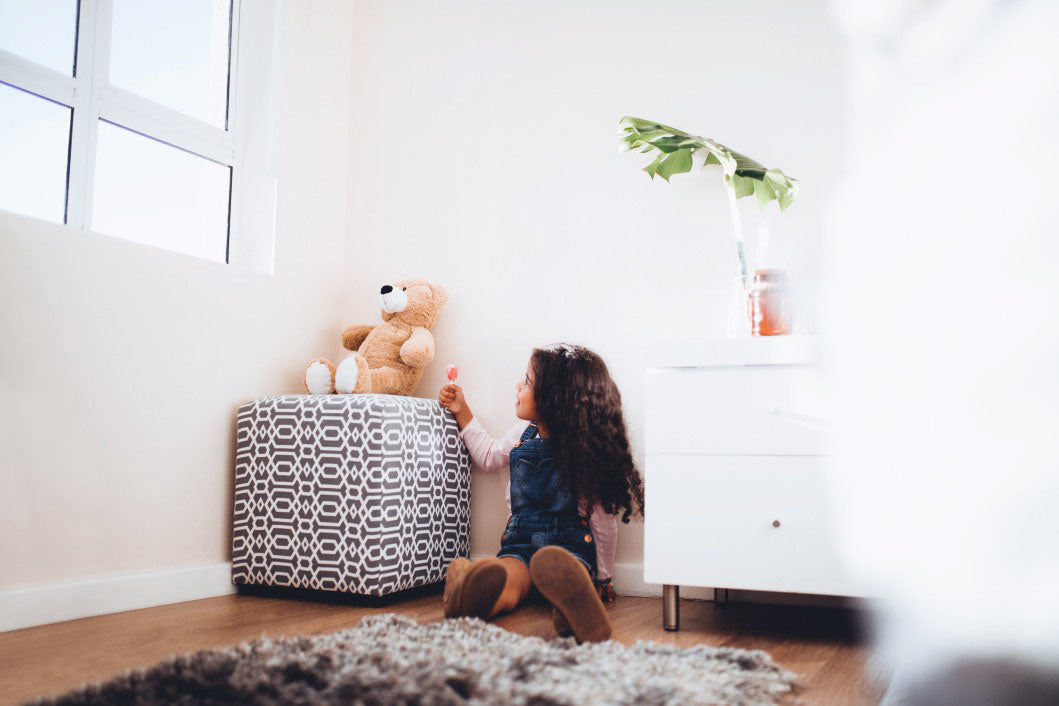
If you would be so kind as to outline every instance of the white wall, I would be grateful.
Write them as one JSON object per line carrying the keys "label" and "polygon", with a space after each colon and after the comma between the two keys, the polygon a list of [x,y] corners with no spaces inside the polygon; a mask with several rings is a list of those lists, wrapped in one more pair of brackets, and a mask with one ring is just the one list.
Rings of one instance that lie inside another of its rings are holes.
{"label": "white wall", "polygon": [[[546,2],[386,2],[374,0],[355,4],[350,137],[351,167],[344,323],[377,323],[377,286],[404,277],[424,277],[448,286],[452,295],[435,331],[438,357],[415,394],[435,397],[447,362],[458,363],[470,405],[496,435],[513,422],[514,389],[533,347],[561,340],[584,343],[604,355],[622,391],[637,461],[642,464],[643,374],[657,342],[698,340],[725,335],[729,284],[738,267],[718,170],[652,181],[640,170],[651,158],[617,151],[618,120],[625,114],[656,120],[717,140],[802,180],[801,199],[784,215],[771,217],[777,264],[792,268],[796,282],[813,279],[821,209],[827,192],[836,182],[844,135],[844,49],[823,2]],[[473,481],[472,553],[495,553],[506,514],[503,497],[507,474],[488,478],[476,470]],[[642,555],[642,526],[621,527],[617,562],[640,563]],[[749,199],[740,203],[752,233],[756,208]]]}
{"label": "white wall", "polygon": [[0,213],[0,460],[0,590],[184,566],[213,565],[230,559],[234,412],[241,403],[264,394],[300,392],[303,364],[314,355],[337,352],[346,229],[351,8],[344,2],[291,2],[282,16],[282,98],[279,124],[277,233],[275,275],[265,275],[6,213]]}

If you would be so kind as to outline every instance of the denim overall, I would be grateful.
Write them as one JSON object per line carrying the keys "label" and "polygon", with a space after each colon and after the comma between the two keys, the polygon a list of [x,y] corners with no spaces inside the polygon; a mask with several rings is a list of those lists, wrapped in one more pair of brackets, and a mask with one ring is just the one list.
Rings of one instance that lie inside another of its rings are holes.
{"label": "denim overall", "polygon": [[568,550],[585,565],[594,580],[596,576],[596,551],[588,520],[580,516],[577,501],[561,487],[559,469],[554,459],[550,439],[539,437],[537,425],[530,424],[510,453],[511,516],[501,539],[501,547],[497,557],[509,556],[519,558],[528,565],[533,554],[543,546],[556,545]]}

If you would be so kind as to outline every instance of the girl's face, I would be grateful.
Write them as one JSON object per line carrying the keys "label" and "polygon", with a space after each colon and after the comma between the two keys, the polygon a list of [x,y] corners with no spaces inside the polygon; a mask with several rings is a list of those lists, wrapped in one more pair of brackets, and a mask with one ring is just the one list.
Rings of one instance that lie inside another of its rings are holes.
{"label": "girl's face", "polygon": [[515,413],[517,418],[529,421],[536,421],[537,412],[534,397],[534,391],[535,377],[532,368],[532,364],[528,364],[524,379],[517,383],[516,388],[517,393],[515,409]]}

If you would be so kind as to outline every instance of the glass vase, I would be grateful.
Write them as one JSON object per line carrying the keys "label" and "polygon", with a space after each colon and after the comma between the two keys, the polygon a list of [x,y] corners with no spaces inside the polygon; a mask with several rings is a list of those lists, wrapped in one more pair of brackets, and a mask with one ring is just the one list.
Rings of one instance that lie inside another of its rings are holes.
{"label": "glass vase", "polygon": [[751,336],[750,320],[748,316],[748,294],[743,284],[742,277],[737,275],[731,278],[728,307],[726,332],[728,338],[741,338]]}

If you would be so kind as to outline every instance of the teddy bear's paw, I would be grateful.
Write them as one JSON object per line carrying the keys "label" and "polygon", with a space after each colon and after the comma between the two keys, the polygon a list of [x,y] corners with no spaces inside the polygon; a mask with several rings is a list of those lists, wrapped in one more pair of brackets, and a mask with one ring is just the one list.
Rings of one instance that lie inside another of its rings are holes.
{"label": "teddy bear's paw", "polygon": [[359,374],[359,370],[355,355],[351,355],[341,362],[337,368],[335,374],[335,389],[338,393],[345,394],[353,393],[357,385]]}
{"label": "teddy bear's paw", "polygon": [[325,395],[330,394],[335,391],[334,382],[334,367],[329,362],[322,359],[318,359],[310,363],[306,369],[304,381],[305,387],[309,394],[316,395]]}

